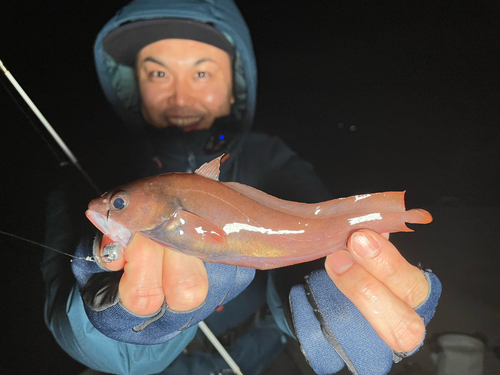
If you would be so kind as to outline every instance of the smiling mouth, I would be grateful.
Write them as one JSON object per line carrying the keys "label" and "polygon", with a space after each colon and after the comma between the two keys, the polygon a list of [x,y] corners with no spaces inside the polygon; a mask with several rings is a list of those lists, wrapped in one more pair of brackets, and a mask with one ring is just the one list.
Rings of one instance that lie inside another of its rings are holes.
{"label": "smiling mouth", "polygon": [[202,116],[196,116],[194,117],[169,117],[168,119],[171,125],[177,126],[180,127],[187,127],[195,124],[199,122],[202,118]]}
{"label": "smiling mouth", "polygon": [[131,231],[126,228],[122,225],[112,220],[107,218],[101,214],[97,212],[91,210],[87,210],[86,213],[87,218],[104,234],[109,236],[113,241],[118,243],[126,247],[130,240],[132,235]]}

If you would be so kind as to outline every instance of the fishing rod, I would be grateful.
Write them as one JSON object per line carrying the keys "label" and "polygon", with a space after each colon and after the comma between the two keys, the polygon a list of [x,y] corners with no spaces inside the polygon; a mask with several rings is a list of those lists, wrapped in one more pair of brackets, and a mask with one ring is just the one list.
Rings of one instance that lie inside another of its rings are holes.
{"label": "fishing rod", "polygon": [[[75,156],[66,144],[60,137],[33,102],[0,59],[0,69],[8,79],[30,108],[59,146],[64,153],[98,195],[102,195],[102,193],[86,171],[82,168]],[[232,371],[235,375],[243,375],[239,367],[216,337],[205,323],[202,321],[198,323],[199,327],[229,366]],[[74,256],[32,241],[1,231],[1,233],[27,241],[74,258],[90,261],[96,261],[98,257],[107,262],[117,260],[112,257],[116,255],[114,249],[110,247],[108,252],[104,252],[102,256],[98,256],[83,258],[79,258]],[[49,147],[59,160],[59,158],[50,145]],[[64,165],[62,162],[60,165]],[[23,112],[25,111],[21,108]]]}
{"label": "fishing rod", "polygon": [[[103,194],[86,171],[81,166],[73,153],[46,119],[27,94],[10,72],[0,59],[0,69],[33,112],[37,117],[71,162],[77,169],[98,195]],[[54,152],[52,147],[50,151]],[[60,165],[64,165],[62,162]]]}

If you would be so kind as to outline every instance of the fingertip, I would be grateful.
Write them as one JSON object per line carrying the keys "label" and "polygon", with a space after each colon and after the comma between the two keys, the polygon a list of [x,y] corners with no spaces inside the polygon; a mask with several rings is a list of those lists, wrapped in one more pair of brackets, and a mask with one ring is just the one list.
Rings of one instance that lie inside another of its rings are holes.
{"label": "fingertip", "polygon": [[209,285],[207,272],[204,263],[200,259],[170,250],[166,250],[164,261],[163,286],[166,300],[170,310],[182,312],[186,312],[199,308],[204,302],[208,294]]}
{"label": "fingertip", "polygon": [[[346,272],[354,263],[354,261],[348,251],[344,250],[340,250],[326,257],[325,262],[325,268],[328,274],[334,273],[336,275],[340,275]],[[332,277],[332,275],[329,276]]]}
{"label": "fingertip", "polygon": [[208,295],[208,284],[203,283],[203,281],[198,283],[190,279],[188,282],[178,284],[169,294],[166,298],[169,309],[173,311],[182,312],[189,312],[197,309],[203,305]]}
{"label": "fingertip", "polygon": [[404,352],[408,353],[411,352],[421,344],[424,339],[425,333],[425,325],[420,317],[415,317],[414,319],[402,324],[401,326],[396,327],[393,333],[393,343],[390,347],[397,352]]}
{"label": "fingertip", "polygon": [[367,257],[373,257],[377,255],[381,248],[386,248],[388,245],[393,246],[389,240],[389,233],[380,233],[367,229],[361,229],[351,234],[347,242],[347,250],[357,256],[362,258]]}

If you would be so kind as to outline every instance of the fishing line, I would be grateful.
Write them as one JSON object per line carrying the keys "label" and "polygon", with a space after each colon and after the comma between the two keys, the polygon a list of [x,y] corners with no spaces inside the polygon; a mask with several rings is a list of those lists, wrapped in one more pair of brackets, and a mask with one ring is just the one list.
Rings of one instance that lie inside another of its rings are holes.
{"label": "fishing line", "polygon": [[62,251],[39,243],[10,233],[5,232],[0,230],[0,234],[3,234],[32,244],[37,245],[42,247],[56,252],[73,258],[79,260],[83,260],[91,262],[96,262],[100,259],[104,259],[105,263],[115,260],[111,256],[106,255],[102,256],[95,256],[79,257]]}
{"label": "fishing line", "polygon": [[[88,174],[80,165],[78,161],[74,155],[57,133],[48,122],[39,110],[5,66],[0,59],[0,69],[18,92],[27,104],[56,142],[64,153],[98,195],[103,194]],[[79,257],[73,255],[16,235],[1,231],[0,233],[57,252],[75,259],[99,263],[108,263],[120,259],[123,255],[123,249],[115,244],[108,244],[102,250],[103,256],[93,255],[95,256]],[[200,328],[228,364],[234,374],[243,375],[239,367],[213,334],[208,326],[207,327],[203,321],[198,324]],[[59,162],[60,166],[67,164],[59,156],[48,142],[37,129],[37,131],[48,146]],[[30,122],[34,125],[29,117],[17,101],[12,95],[8,89],[7,91]],[[2,85],[5,86],[2,81]]]}
{"label": "fishing line", "polygon": [[[113,251],[103,256],[96,256],[78,257],[73,255],[53,248],[25,238],[9,233],[0,230],[0,234],[6,235],[16,239],[22,240],[31,244],[37,245],[42,247],[73,258],[79,260],[94,262],[98,263],[99,261],[107,263],[117,260],[115,252],[113,256]],[[209,328],[203,321],[198,323],[199,327],[229,366],[234,374],[239,375],[243,375],[239,367]],[[113,244],[107,244],[106,247]]]}

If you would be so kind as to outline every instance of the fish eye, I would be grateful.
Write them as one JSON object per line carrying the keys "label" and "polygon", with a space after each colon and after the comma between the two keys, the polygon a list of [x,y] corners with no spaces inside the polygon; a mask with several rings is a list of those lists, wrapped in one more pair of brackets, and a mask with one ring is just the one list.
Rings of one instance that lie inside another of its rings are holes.
{"label": "fish eye", "polygon": [[114,208],[118,210],[122,210],[125,206],[125,200],[123,198],[119,197],[115,199],[114,199],[112,203]]}
{"label": "fish eye", "polygon": [[113,197],[110,200],[110,208],[114,210],[120,211],[126,208],[128,204],[128,198],[127,194],[122,191],[121,192],[115,193]]}

